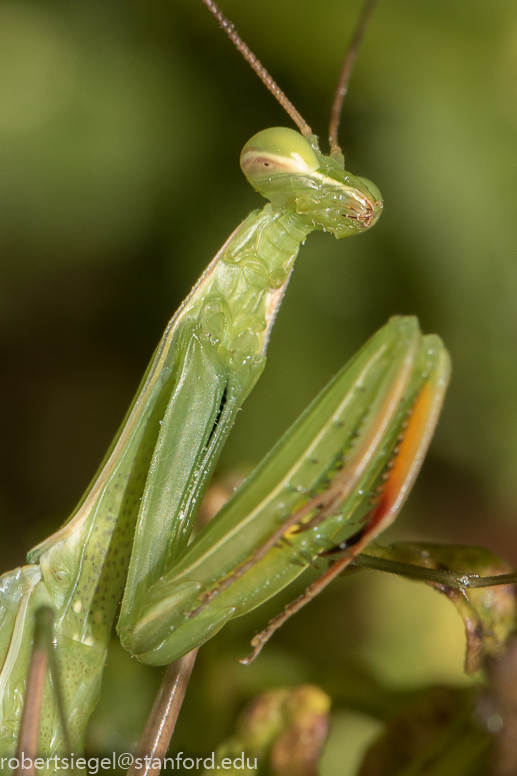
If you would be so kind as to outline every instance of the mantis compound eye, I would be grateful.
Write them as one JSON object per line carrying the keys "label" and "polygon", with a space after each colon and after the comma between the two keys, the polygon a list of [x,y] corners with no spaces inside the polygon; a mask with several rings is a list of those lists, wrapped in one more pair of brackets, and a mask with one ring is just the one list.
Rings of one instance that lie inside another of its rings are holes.
{"label": "mantis compound eye", "polygon": [[240,159],[241,168],[251,184],[266,181],[281,175],[300,175],[309,174],[318,169],[320,165],[317,156],[306,139],[299,132],[288,128],[276,127],[259,132],[250,139],[243,148]]}
{"label": "mantis compound eye", "polygon": [[380,191],[376,185],[370,180],[364,177],[358,176],[358,180],[362,181],[366,186],[374,199],[378,202],[382,203],[382,195]]}

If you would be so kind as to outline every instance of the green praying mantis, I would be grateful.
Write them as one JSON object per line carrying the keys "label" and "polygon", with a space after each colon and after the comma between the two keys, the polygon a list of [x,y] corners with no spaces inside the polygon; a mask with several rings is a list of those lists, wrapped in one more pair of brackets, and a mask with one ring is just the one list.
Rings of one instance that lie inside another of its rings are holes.
{"label": "green praying mantis", "polygon": [[[253,641],[255,655],[277,626],[355,559],[396,516],[416,476],[436,424],[449,375],[449,357],[437,336],[422,336],[415,318],[394,318],[376,334],[322,392],[209,525],[189,541],[199,505],[237,413],[264,368],[267,345],[300,245],[315,228],[339,238],[358,234],[376,224],[383,203],[375,184],[346,172],[337,140],[337,118],[350,71],[346,68],[333,115],[330,156],[321,155],[316,136],[282,95],[281,100],[302,131],[280,128],[262,131],[245,145],[240,163],[251,185],[269,201],[262,210],[253,212],[230,236],[167,327],[130,410],[88,491],[64,527],[29,553],[29,565],[1,577],[0,757],[14,753],[23,706],[35,614],[43,605],[55,611],[54,639],[71,750],[81,750],[88,713],[96,703],[113,622],[121,603],[117,629],[123,646],[136,658],[151,665],[166,665],[202,645],[230,620],[260,605],[296,578],[321,555],[331,556],[337,546],[339,558],[322,578]],[[43,691],[38,750],[49,755],[67,750],[52,680],[47,680]],[[215,4],[204,1],[218,15]]]}

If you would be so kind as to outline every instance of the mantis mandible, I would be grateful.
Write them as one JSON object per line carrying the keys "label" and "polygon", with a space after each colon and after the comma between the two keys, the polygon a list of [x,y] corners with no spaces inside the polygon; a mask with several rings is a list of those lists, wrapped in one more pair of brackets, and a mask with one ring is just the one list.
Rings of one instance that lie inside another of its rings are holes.
{"label": "mantis mandible", "polygon": [[[357,45],[347,63],[333,116],[330,157],[321,154],[316,137],[294,109],[289,109],[303,133],[283,128],[262,131],[245,145],[240,164],[253,187],[270,201],[262,211],[254,211],[230,236],[167,327],[132,407],[89,490],[63,528],[29,553],[29,565],[2,576],[2,669],[0,675],[2,746],[7,754],[14,751],[23,699],[34,612],[45,604],[56,611],[55,642],[73,751],[81,748],[87,714],[97,699],[107,646],[117,608],[122,598],[118,629],[123,645],[141,661],[164,666],[212,637],[228,620],[258,606],[300,574],[316,558],[338,543],[346,558],[331,568],[337,574],[395,517],[415,477],[437,420],[449,373],[448,357],[438,337],[422,337],[414,318],[394,319],[378,332],[325,389],[208,527],[188,546],[197,509],[238,410],[263,370],[269,337],[301,243],[315,229],[328,231],[338,238],[360,233],[374,225],[383,205],[375,184],[347,173],[337,141],[337,117]],[[63,733],[50,684],[44,690],[40,750],[51,753],[64,750]],[[302,601],[319,591],[320,583]]]}

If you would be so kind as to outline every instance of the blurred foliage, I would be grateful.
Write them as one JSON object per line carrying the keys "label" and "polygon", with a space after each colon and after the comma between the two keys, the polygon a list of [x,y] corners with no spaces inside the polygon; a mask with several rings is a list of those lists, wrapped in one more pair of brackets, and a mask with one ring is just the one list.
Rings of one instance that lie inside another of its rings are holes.
{"label": "blurred foliage", "polygon": [[[266,762],[272,776],[317,776],[319,759],[328,734],[328,720],[331,702],[331,698],[317,687],[312,685],[304,685],[293,688],[279,688],[261,693],[241,712],[236,722],[234,735],[218,747],[217,758],[203,772],[203,776],[210,776],[210,770],[225,768],[231,776],[254,776],[266,758],[271,762]],[[224,759],[230,760],[224,768]]]}
{"label": "blurred foliage", "polygon": [[[0,477],[1,562],[4,569],[23,563],[26,550],[58,527],[80,497],[120,421],[167,321],[218,247],[260,199],[245,182],[237,165],[240,148],[258,129],[290,123],[197,0],[43,0],[0,2],[0,243],[2,258],[0,281],[1,432]],[[517,186],[517,8],[512,0],[436,0],[432,3],[382,0],[363,46],[345,108],[342,135],[348,170],[376,181],[386,200],[380,225],[363,237],[338,242],[323,234],[312,235],[302,253],[271,342],[268,368],[240,417],[221,464],[222,469],[256,462],[336,370],[392,313],[418,314],[424,330],[440,333],[453,354],[453,380],[440,427],[415,492],[389,537],[482,544],[517,564]],[[392,703],[367,671],[393,686],[461,678],[462,624],[438,597],[407,582],[360,574],[357,580],[340,581],[280,633],[256,666],[246,670],[233,662],[254,630],[282,605],[278,601],[226,628],[201,654],[178,734],[178,748],[207,752],[231,732],[236,710],[254,693],[271,686],[314,681],[332,694],[337,709],[351,706],[366,716],[368,731]],[[263,0],[251,3],[225,0],[223,9],[325,143],[328,110],[346,42],[359,8],[353,0]],[[109,664],[108,688],[130,685],[116,678],[115,666],[127,659],[116,650]]]}

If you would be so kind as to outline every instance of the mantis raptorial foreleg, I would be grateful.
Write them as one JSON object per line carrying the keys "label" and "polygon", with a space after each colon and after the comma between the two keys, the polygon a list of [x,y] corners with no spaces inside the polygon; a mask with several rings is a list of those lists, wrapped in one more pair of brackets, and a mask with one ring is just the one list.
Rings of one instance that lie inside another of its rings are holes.
{"label": "mantis raptorial foreleg", "polygon": [[[341,532],[350,538],[362,533],[352,546],[350,560],[395,517],[421,462],[439,413],[448,376],[448,358],[438,338],[421,338],[415,319],[394,319],[367,343],[361,352],[336,377],[239,490],[161,579],[148,590],[144,607],[131,619],[132,628],[124,633],[122,617],[118,625],[124,645],[145,662],[156,664],[174,659],[199,644],[231,618],[254,608],[297,577],[321,552],[333,546]],[[289,539],[288,545],[278,546],[283,536]]]}

